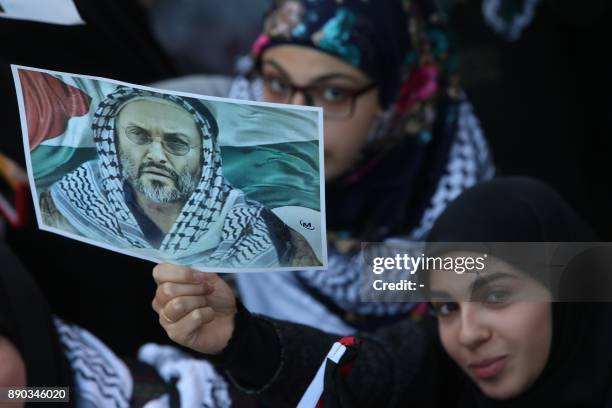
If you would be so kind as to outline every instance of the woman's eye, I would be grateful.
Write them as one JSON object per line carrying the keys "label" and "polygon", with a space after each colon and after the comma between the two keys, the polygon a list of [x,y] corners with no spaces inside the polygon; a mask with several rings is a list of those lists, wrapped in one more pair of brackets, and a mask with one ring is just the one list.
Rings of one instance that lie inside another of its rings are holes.
{"label": "woman's eye", "polygon": [[458,307],[457,303],[451,302],[445,302],[447,303],[442,303],[434,305],[434,309],[437,315],[440,316],[448,316],[454,311],[458,309]]}
{"label": "woman's eye", "polygon": [[350,97],[350,93],[348,91],[338,88],[330,87],[326,87],[321,90],[321,95],[323,99],[327,102],[335,102],[333,103],[343,102]]}
{"label": "woman's eye", "polygon": [[272,92],[279,93],[283,94],[288,92],[290,87],[289,86],[286,82],[277,78],[267,78],[266,81],[268,87]]}
{"label": "woman's eye", "polygon": [[485,303],[494,304],[501,304],[507,302],[509,299],[511,294],[509,291],[505,290],[492,290],[488,292],[487,291],[485,298],[483,299]]}

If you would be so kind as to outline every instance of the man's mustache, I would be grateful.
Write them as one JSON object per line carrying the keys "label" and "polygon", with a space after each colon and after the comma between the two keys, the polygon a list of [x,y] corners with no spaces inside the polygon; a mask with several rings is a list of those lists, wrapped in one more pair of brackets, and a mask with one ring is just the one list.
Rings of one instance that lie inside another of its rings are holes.
{"label": "man's mustache", "polygon": [[138,177],[142,177],[141,176],[147,169],[152,168],[158,169],[162,170],[169,175],[172,180],[177,184],[179,180],[179,175],[175,171],[160,164],[159,164],[152,162],[147,162],[149,163],[144,163],[139,166],[138,173]]}

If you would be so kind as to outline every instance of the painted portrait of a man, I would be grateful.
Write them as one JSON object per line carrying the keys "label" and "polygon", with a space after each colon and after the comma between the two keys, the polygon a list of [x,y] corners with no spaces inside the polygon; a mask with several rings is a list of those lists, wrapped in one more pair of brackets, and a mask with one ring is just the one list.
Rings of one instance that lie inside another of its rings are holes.
{"label": "painted portrait of a man", "polygon": [[98,103],[90,126],[98,158],[85,162],[59,179],[40,195],[39,202],[42,221],[46,225],[114,247],[133,250],[147,254],[163,253],[163,259],[184,264],[205,264],[212,267],[271,267],[321,264],[305,239],[259,202],[249,199],[224,177],[219,142],[219,125],[211,110],[199,99],[120,86]]}

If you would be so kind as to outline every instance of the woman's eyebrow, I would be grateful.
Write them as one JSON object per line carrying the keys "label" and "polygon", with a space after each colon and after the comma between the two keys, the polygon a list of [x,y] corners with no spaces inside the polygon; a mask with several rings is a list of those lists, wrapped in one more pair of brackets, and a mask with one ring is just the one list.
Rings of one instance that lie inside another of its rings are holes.
{"label": "woman's eyebrow", "polygon": [[278,71],[280,72],[283,77],[287,79],[291,79],[288,74],[286,70],[279,64],[273,60],[263,60],[262,63],[264,64],[268,64],[272,66]]}
{"label": "woman's eyebrow", "polygon": [[312,83],[317,83],[329,80],[338,79],[344,79],[349,80],[356,83],[361,82],[356,78],[348,74],[340,73],[329,73],[331,74],[326,74],[318,77],[313,80]]}
{"label": "woman's eyebrow", "polygon": [[449,300],[452,298],[448,292],[439,290],[431,290],[428,292],[428,296],[430,299],[430,301],[436,301],[433,299],[441,300],[439,299]]}
{"label": "woman's eyebrow", "polygon": [[497,280],[509,278],[510,279],[518,280],[519,278],[515,275],[509,273],[499,272],[495,272],[497,273],[488,274],[485,276],[480,276],[472,283],[470,292],[474,293],[489,285],[493,282]]}
{"label": "woman's eyebrow", "polygon": [[[324,81],[336,79],[343,79],[351,81],[357,83],[361,82],[359,79],[349,74],[336,72],[322,75],[311,80],[309,84],[316,84]],[[264,60],[262,64],[268,64],[272,66],[285,78],[291,80],[291,78],[283,67],[274,60]]]}

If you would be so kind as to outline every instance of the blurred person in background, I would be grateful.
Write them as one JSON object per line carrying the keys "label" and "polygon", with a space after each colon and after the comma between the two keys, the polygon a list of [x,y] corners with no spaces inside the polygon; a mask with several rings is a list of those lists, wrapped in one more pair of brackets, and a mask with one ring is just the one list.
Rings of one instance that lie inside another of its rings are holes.
{"label": "blurred person in background", "polygon": [[[59,71],[99,76],[141,84],[178,75],[173,64],[151,34],[145,12],[138,0],[21,0],[9,2],[0,1],[5,11],[0,13],[0,36],[5,40],[0,50],[0,106],[3,112],[0,124],[0,152],[24,167],[23,141],[14,84],[9,64],[18,64]],[[6,240],[31,271],[55,311],[70,320],[95,330],[98,335],[122,353],[133,353],[146,339],[153,340],[160,337],[145,302],[132,301],[135,293],[145,293],[153,288],[145,272],[149,270],[148,262],[124,256],[38,230],[34,217],[30,216],[29,221],[20,229],[7,230]],[[143,322],[131,336],[118,336],[117,332],[132,330],[134,321]],[[112,321],[109,317],[125,309],[129,315],[120,321]],[[100,290],[107,282],[121,279],[122,284],[106,290]],[[29,214],[34,214],[33,207],[29,206]]]}

